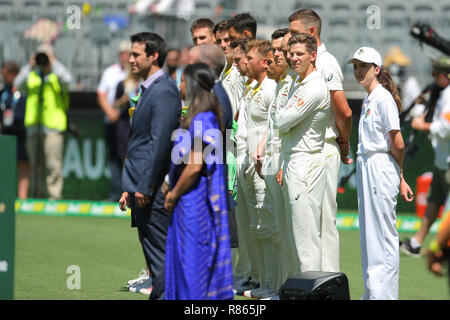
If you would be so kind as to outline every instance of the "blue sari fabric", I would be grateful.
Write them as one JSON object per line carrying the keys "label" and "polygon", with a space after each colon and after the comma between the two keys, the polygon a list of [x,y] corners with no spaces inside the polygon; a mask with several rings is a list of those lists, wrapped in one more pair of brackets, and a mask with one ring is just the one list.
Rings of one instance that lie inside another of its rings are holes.
{"label": "blue sari fabric", "polygon": [[[174,147],[180,147],[180,143],[187,147],[178,149],[180,156],[187,158],[195,140],[203,142],[203,169],[201,175],[188,192],[180,198],[174,210],[168,232],[166,246],[165,275],[165,294],[167,300],[218,300],[233,299],[233,288],[231,254],[228,220],[226,189],[224,177],[225,166],[221,152],[222,144],[218,122],[213,112],[209,111],[197,114],[192,121],[189,130],[190,135],[175,142]],[[182,173],[183,164],[174,164],[173,159],[170,174],[172,189]],[[186,144],[188,138],[191,143]]]}

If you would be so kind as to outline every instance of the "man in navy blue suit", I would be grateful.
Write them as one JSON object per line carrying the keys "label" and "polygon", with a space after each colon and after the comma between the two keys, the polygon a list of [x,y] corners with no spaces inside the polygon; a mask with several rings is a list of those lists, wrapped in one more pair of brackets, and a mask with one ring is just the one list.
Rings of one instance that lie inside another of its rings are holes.
{"label": "man in navy blue suit", "polygon": [[131,36],[132,48],[129,62],[133,73],[143,79],[140,97],[132,117],[127,154],[124,164],[122,175],[122,187],[123,193],[119,203],[120,207],[123,211],[127,205],[131,208],[132,225],[137,227],[146,262],[153,279],[153,289],[149,299],[164,299],[164,276],[165,246],[168,227],[170,220],[170,215],[164,208],[164,202],[165,198],[161,191],[161,186],[165,176],[169,170],[172,143],[171,138],[172,132],[178,127],[181,110],[181,103],[178,89],[162,69],[167,53],[167,44],[157,33],[143,32]]}

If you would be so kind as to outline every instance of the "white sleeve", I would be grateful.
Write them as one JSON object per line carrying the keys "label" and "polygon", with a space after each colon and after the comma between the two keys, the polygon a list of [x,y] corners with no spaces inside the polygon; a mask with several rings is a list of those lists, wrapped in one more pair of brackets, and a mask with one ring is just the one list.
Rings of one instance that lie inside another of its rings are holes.
{"label": "white sleeve", "polygon": [[70,84],[72,81],[72,75],[71,73],[60,61],[56,60],[53,62],[52,69],[52,70],[55,74],[61,81],[62,83],[66,84]]}
{"label": "white sleeve", "polygon": [[339,64],[335,58],[333,57],[335,56],[330,56],[329,60],[327,60],[327,62],[323,67],[322,72],[327,83],[328,87],[330,91],[338,91],[343,90],[343,74]]}
{"label": "white sleeve", "polygon": [[390,100],[386,99],[378,103],[379,114],[383,128],[384,128],[386,133],[393,130],[400,130],[400,122],[398,109],[396,104]]}
{"label": "white sleeve", "polygon": [[108,80],[108,74],[107,70],[105,70],[102,75],[100,82],[97,88],[97,92],[106,93],[107,93],[109,89]]}
{"label": "white sleeve", "polygon": [[430,134],[437,137],[442,138],[440,139],[450,140],[450,101],[443,101],[444,105],[443,109],[439,115],[439,117],[431,123],[430,130]]}
{"label": "white sleeve", "polygon": [[28,76],[32,69],[30,64],[25,64],[21,69],[19,73],[14,80],[14,86],[17,87],[22,90],[26,90],[26,83]]}
{"label": "white sleeve", "polygon": [[302,90],[302,92],[296,97],[298,98],[293,97],[289,100],[285,108],[279,109],[275,115],[274,129],[278,129],[281,135],[283,135],[294,127],[306,118],[311,114],[317,110],[323,100],[324,97],[321,95],[319,90]]}

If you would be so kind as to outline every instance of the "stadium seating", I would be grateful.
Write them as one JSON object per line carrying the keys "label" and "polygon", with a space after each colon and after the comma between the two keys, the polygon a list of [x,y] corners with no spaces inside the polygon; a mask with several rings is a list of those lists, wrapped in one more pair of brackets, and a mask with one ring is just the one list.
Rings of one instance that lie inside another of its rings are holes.
{"label": "stadium seating", "polygon": [[[99,75],[104,67],[114,62],[117,58],[114,53],[118,42],[136,32],[144,30],[158,32],[166,39],[170,46],[192,45],[188,26],[198,17],[211,17],[217,22],[239,12],[249,12],[257,18],[260,36],[270,36],[270,30],[288,26],[288,16],[299,8],[313,8],[323,19],[322,38],[331,52],[338,58],[346,78],[353,77],[351,68],[345,65],[344,60],[357,48],[363,45],[375,46],[383,54],[395,43],[414,60],[410,71],[424,84],[430,79],[421,80],[423,74],[428,74],[429,66],[429,59],[420,48],[418,41],[409,36],[409,28],[418,21],[428,22],[443,37],[449,34],[450,24],[450,5],[447,0],[428,1],[424,0],[398,0],[374,2],[369,0],[355,0],[351,1],[337,0],[331,1],[309,0],[285,0],[278,2],[271,0],[195,0],[196,6],[195,12],[188,21],[177,18],[175,12],[170,12],[166,15],[157,17],[149,15],[137,16],[127,13],[133,0],[0,0],[0,42],[4,44],[0,48],[0,62],[12,59],[21,64],[25,64],[38,43],[30,39],[25,40],[22,34],[42,17],[49,18],[59,24],[59,35],[54,44],[56,53],[60,60],[70,67],[76,78],[91,90],[95,89]],[[77,5],[81,9],[84,3],[90,3],[90,12],[81,13],[81,30],[71,30],[67,28],[66,22],[68,15],[66,11],[69,5]],[[381,24],[376,28],[369,27],[374,10],[379,10]],[[218,4],[222,6],[221,15],[213,17]],[[369,6],[374,6],[368,11]],[[101,66],[97,65],[100,60]]]}

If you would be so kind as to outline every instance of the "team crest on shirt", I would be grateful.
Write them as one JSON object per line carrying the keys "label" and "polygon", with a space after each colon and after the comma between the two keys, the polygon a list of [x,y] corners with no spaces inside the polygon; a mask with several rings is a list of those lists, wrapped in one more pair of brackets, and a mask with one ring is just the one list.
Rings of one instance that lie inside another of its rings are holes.
{"label": "team crest on shirt", "polygon": [[370,108],[368,108],[365,113],[365,118],[368,118],[369,117],[371,112]]}

